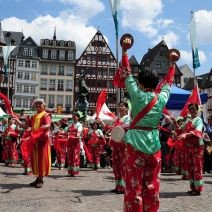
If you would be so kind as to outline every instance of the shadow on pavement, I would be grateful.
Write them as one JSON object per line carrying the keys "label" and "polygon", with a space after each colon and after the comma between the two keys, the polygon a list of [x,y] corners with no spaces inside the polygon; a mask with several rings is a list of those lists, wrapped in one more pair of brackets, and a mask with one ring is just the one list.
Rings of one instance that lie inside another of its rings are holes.
{"label": "shadow on pavement", "polygon": [[101,190],[72,190],[70,191],[74,193],[81,194],[83,196],[99,196],[107,194],[113,194],[108,190],[104,191],[106,190],[99,191]]}
{"label": "shadow on pavement", "polygon": [[181,179],[171,178],[162,178],[159,180],[164,181],[171,181],[169,182],[174,181],[183,181]]}
{"label": "shadow on pavement", "polygon": [[205,184],[212,184],[212,181],[204,181]]}
{"label": "shadow on pavement", "polygon": [[181,196],[188,196],[187,192],[161,192],[160,194],[160,198],[175,198]]}
{"label": "shadow on pavement", "polygon": [[5,176],[6,177],[14,177],[18,175],[22,175],[22,173],[18,172],[19,173],[7,172],[0,172],[0,174]]}
{"label": "shadow on pavement", "polygon": [[14,190],[19,189],[26,188],[26,187],[30,188],[29,184],[0,184],[1,191],[2,189],[8,189],[6,191],[2,191],[0,193],[9,193]]}

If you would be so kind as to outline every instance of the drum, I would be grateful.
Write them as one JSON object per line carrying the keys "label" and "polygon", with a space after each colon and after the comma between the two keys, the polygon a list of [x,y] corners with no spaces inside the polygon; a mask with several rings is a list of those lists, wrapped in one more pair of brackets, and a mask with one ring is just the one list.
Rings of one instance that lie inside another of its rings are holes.
{"label": "drum", "polygon": [[114,139],[114,141],[119,143],[122,142],[125,135],[125,129],[121,126],[118,126],[114,127],[111,131],[111,137],[113,141]]}

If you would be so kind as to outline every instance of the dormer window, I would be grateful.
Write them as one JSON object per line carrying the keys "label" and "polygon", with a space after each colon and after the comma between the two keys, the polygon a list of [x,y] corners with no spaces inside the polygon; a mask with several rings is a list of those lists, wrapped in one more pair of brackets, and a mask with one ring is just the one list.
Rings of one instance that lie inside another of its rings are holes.
{"label": "dormer window", "polygon": [[56,44],[57,44],[55,40],[53,40],[53,45],[56,46]]}
{"label": "dormer window", "polygon": [[72,42],[70,41],[68,41],[68,46],[71,47],[72,46]]}
{"label": "dormer window", "polygon": [[64,46],[64,41],[60,41],[60,46]]}
{"label": "dormer window", "polygon": [[49,40],[45,40],[45,45],[49,45]]}
{"label": "dormer window", "polygon": [[34,54],[34,49],[30,48],[29,51],[29,56],[33,56]]}
{"label": "dormer window", "polygon": [[24,48],[23,55],[26,56],[28,55],[28,48]]}

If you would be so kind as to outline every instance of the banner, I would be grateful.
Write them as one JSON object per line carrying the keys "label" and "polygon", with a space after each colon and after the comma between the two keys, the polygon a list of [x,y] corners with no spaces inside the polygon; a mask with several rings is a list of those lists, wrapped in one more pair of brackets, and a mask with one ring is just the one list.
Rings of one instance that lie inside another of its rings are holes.
{"label": "banner", "polygon": [[199,67],[200,67],[199,57],[198,52],[198,48],[196,46],[196,33],[195,18],[195,14],[193,11],[191,14],[192,18],[191,16],[190,31],[190,37],[192,49],[193,66],[194,69],[198,68]]}
{"label": "banner", "polygon": [[117,7],[119,3],[120,0],[109,0],[110,2],[112,14],[114,21],[115,27],[116,35],[118,38],[118,18]]}

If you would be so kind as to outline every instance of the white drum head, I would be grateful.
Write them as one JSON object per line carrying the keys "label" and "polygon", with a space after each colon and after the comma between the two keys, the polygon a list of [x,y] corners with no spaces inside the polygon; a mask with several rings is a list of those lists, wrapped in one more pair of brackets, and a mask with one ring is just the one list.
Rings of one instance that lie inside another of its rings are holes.
{"label": "white drum head", "polygon": [[111,131],[111,136],[112,140],[114,140],[116,142],[122,142],[125,135],[125,131],[121,126],[118,126],[114,127]]}

